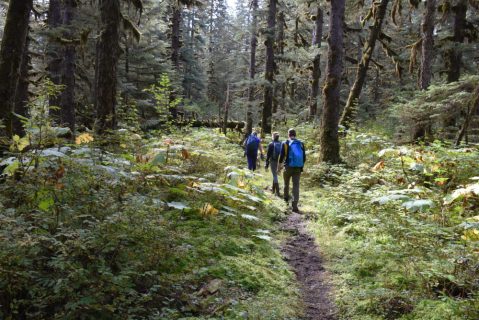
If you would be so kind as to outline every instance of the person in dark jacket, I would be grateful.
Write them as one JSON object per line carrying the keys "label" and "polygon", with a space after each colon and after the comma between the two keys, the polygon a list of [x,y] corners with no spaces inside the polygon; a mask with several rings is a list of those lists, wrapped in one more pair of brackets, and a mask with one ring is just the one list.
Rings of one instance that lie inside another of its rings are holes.
{"label": "person in dark jacket", "polygon": [[293,128],[288,131],[289,140],[283,142],[279,161],[280,165],[278,169],[280,172],[284,165],[284,171],[283,175],[284,181],[284,200],[289,204],[289,184],[292,179],[292,211],[294,212],[299,213],[298,203],[299,201],[300,179],[306,160],[306,154],[304,144],[296,138],[296,132]]}
{"label": "person in dark jacket", "polygon": [[278,169],[279,159],[282,147],[282,144],[279,139],[279,133],[275,132],[272,136],[272,142],[268,145],[267,154],[265,165],[266,171],[270,166],[273,179],[272,191],[275,195],[280,196],[279,182],[278,175]]}

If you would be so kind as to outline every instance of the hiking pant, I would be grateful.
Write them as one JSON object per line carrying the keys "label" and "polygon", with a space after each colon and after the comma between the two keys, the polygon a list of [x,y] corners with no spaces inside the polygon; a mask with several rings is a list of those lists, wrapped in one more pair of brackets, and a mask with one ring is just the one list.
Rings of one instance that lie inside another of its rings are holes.
{"label": "hiking pant", "polygon": [[286,167],[283,175],[284,181],[284,199],[289,202],[289,188],[290,180],[292,180],[292,196],[293,194],[292,201],[293,207],[297,206],[299,199],[300,178],[302,170],[301,168],[294,168]]}
{"label": "hiking pant", "polygon": [[271,161],[270,165],[273,178],[273,183],[279,183],[277,168],[278,168],[278,160],[271,160]]}
{"label": "hiking pant", "polygon": [[252,155],[248,154],[247,153],[248,169],[254,171],[256,170],[257,162],[257,153]]}

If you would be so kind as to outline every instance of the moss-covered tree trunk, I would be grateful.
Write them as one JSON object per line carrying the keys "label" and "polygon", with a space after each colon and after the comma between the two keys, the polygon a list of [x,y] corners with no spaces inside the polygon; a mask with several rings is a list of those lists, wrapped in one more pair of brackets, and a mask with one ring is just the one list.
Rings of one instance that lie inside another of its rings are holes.
{"label": "moss-covered tree trunk", "polygon": [[343,28],[345,8],[345,0],[330,1],[331,5],[328,44],[329,45],[325,84],[323,91],[324,102],[323,103],[323,112],[321,120],[320,133],[320,160],[332,164],[341,162],[339,150],[340,152],[338,130],[340,107],[340,93],[341,79],[343,67]]}
{"label": "moss-covered tree trunk", "polygon": [[23,53],[27,39],[29,27],[29,19],[32,6],[32,0],[10,0],[6,18],[0,53],[0,120],[5,127],[4,132],[7,136],[11,136],[14,132],[13,123],[16,94],[19,82]]}
{"label": "moss-covered tree trunk", "polygon": [[449,83],[454,82],[459,80],[461,74],[462,56],[462,51],[459,47],[464,41],[465,38],[466,18],[468,6],[468,0],[461,0],[452,8],[455,14],[454,19],[454,33],[452,47],[446,51],[447,82]]}
{"label": "moss-covered tree trunk", "polygon": [[314,28],[312,44],[317,51],[314,57],[313,61],[313,65],[311,87],[310,107],[309,112],[310,118],[314,118],[317,114],[318,99],[319,91],[319,86],[321,74],[320,63],[321,54],[320,54],[319,50],[321,46],[323,31],[323,11],[318,3],[317,11],[315,17],[315,28]]}
{"label": "moss-covered tree trunk", "polygon": [[97,122],[98,120],[97,131],[102,132],[116,128],[116,110],[117,76],[117,69],[120,52],[119,42],[120,40],[120,29],[121,13],[119,0],[100,0],[100,14],[102,29],[97,47],[97,69],[96,90],[95,105],[97,112]]}
{"label": "moss-covered tree trunk", "polygon": [[268,29],[266,35],[266,60],[265,77],[266,83],[264,89],[264,97],[262,115],[262,135],[270,134],[272,129],[271,121],[272,119],[273,94],[274,76],[274,48],[275,36],[276,22],[277,0],[269,0],[268,17]]}
{"label": "moss-covered tree trunk", "polygon": [[365,83],[370,62],[378,39],[381,33],[383,22],[385,18],[389,0],[381,0],[381,2],[372,4],[376,7],[373,10],[374,14],[373,16],[374,22],[370,30],[368,41],[366,42],[362,52],[361,58],[358,64],[356,74],[355,80],[349,94],[340,122],[341,125],[348,129],[354,120],[356,107],[363,87]]}
{"label": "moss-covered tree trunk", "polygon": [[250,58],[249,75],[250,81],[248,93],[248,100],[246,120],[246,136],[251,134],[253,126],[253,106],[255,98],[255,87],[254,82],[256,74],[256,54],[258,41],[257,37],[258,17],[257,18],[258,10],[258,0],[252,0],[251,5],[251,12],[252,18],[251,29],[250,52]]}

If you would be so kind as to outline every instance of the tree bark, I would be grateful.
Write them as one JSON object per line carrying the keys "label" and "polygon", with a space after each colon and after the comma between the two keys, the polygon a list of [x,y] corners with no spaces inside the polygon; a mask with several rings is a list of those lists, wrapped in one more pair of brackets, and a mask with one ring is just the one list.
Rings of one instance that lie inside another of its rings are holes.
{"label": "tree bark", "polygon": [[120,52],[119,41],[121,36],[119,31],[121,19],[120,5],[119,0],[100,0],[100,10],[101,24],[103,29],[100,36],[97,48],[97,66],[96,97],[95,102],[98,124],[97,131],[102,132],[116,128],[116,110],[117,72],[118,61]]}
{"label": "tree bark", "polygon": [[347,129],[349,129],[355,117],[356,106],[357,106],[362,89],[365,83],[370,62],[378,39],[381,33],[382,25],[385,18],[389,0],[381,0],[380,4],[372,4],[377,7],[374,9],[375,15],[373,16],[374,22],[370,30],[369,37],[362,52],[362,57],[357,67],[356,75],[354,83],[350,91],[349,96],[340,121],[340,124]]}
{"label": "tree bark", "polygon": [[345,0],[336,0],[331,2],[330,21],[330,27],[328,41],[329,48],[328,51],[328,59],[325,84],[323,91],[324,100],[323,107],[323,114],[321,119],[320,134],[320,159],[322,161],[334,164],[341,161],[339,152],[340,150],[338,134],[339,115],[340,107],[340,93],[341,79],[343,67],[343,28],[345,8]]}
{"label": "tree bark", "polygon": [[[64,50],[64,54],[62,66],[62,83],[64,87],[63,91],[60,97],[61,113],[61,118],[62,124],[68,126],[73,133],[75,130],[75,89],[76,81],[75,83],[76,63],[76,48],[75,44],[66,44]],[[66,26],[67,31],[72,28],[72,24],[77,8],[77,0],[64,0],[63,24]],[[73,38],[74,35],[72,31],[68,31],[64,34],[69,39]]]}
{"label": "tree bark", "polygon": [[258,41],[257,38],[257,30],[258,20],[257,16],[258,8],[258,0],[252,0],[251,7],[251,13],[252,17],[251,30],[250,53],[250,63],[249,74],[250,82],[248,93],[248,101],[246,119],[246,129],[245,136],[252,134],[253,124],[253,106],[255,98],[255,87],[254,82],[256,74],[256,54]]}
{"label": "tree bark", "polygon": [[[47,68],[50,79],[54,85],[61,85],[62,71],[63,48],[57,39],[60,35],[59,27],[62,25],[62,5],[60,0],[50,0],[49,3],[47,24],[48,23],[49,34],[48,41],[48,46],[46,50],[46,54],[48,58],[48,64]],[[60,96],[52,96],[49,100],[49,105],[57,107],[59,109],[50,110],[54,118],[61,122]]]}
{"label": "tree bark", "polygon": [[0,120],[5,127],[5,134],[10,137],[14,132],[13,127],[13,123],[16,92],[19,82],[23,53],[27,39],[29,27],[29,19],[32,6],[32,0],[10,0],[5,25],[0,52]]}
{"label": "tree bark", "polygon": [[[277,21],[277,36],[275,37],[276,47],[276,55],[284,55],[284,50],[285,28],[286,24],[285,19],[285,15],[283,11],[278,13]],[[282,92],[282,87],[279,87],[276,82],[273,86],[273,103],[272,112],[273,114],[277,113],[280,105],[280,100],[278,96],[278,92]],[[276,63],[274,69],[274,75],[278,75],[280,71]],[[281,85],[284,86],[284,84]]]}
{"label": "tree bark", "polygon": [[173,8],[172,21],[172,28],[171,49],[172,47],[171,59],[174,66],[179,70],[180,63],[180,59],[181,37],[181,12],[182,14],[181,6],[178,2]]}
{"label": "tree bark", "polygon": [[449,83],[458,81],[460,77],[461,73],[462,55],[462,50],[458,46],[463,43],[465,38],[465,34],[464,33],[466,25],[466,18],[468,6],[468,0],[460,0],[454,8],[455,15],[454,20],[454,35],[453,40],[452,47],[446,51],[447,80],[448,84]]}
{"label": "tree bark", "polygon": [[426,9],[424,14],[422,23],[421,27],[422,33],[422,47],[421,64],[419,84],[421,90],[427,90],[430,85],[432,76],[432,65],[434,57],[434,32],[435,22],[436,0],[426,0]]}
{"label": "tree bark", "polygon": [[[427,90],[430,86],[432,75],[432,65],[434,57],[434,34],[435,22],[436,0],[426,0],[426,6],[421,27],[422,42],[421,55],[421,65],[419,79],[419,86],[421,90]],[[414,141],[424,140],[430,130],[430,126],[427,120],[421,119],[417,119],[414,129],[413,136]]]}
{"label": "tree bark", "polygon": [[320,62],[321,55],[319,51],[321,47],[323,28],[323,11],[318,3],[318,6],[316,14],[315,27],[313,34],[313,38],[312,42],[313,46],[317,51],[313,61],[312,79],[311,86],[311,91],[310,106],[309,115],[312,120],[317,114],[317,110],[319,90],[319,84],[321,75]]}
{"label": "tree bark", "polygon": [[226,136],[227,132],[228,126],[228,120],[230,104],[230,85],[228,82],[227,87],[226,98],[224,106],[224,111],[223,128],[223,132]]}
{"label": "tree bark", "polygon": [[[16,114],[23,116],[28,116],[29,84],[30,84],[29,73],[31,67],[30,64],[31,60],[29,50],[30,38],[27,36],[23,53],[20,71],[20,75],[16,92],[15,101],[15,105],[14,110]],[[24,130],[22,122],[16,117],[14,117],[13,122],[13,129],[14,133],[19,134],[23,134]]]}
{"label": "tree bark", "polygon": [[270,134],[272,129],[271,122],[272,115],[273,95],[274,71],[274,48],[275,36],[276,22],[277,0],[269,0],[268,21],[268,30],[266,36],[266,59],[265,78],[266,82],[264,90],[264,98],[262,116],[262,133],[263,138],[266,134]]}

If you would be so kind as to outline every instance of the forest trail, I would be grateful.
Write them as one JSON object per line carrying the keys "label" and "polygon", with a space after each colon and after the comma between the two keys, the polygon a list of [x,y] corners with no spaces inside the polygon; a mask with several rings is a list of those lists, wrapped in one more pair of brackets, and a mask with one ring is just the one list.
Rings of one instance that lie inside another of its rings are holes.
{"label": "forest trail", "polygon": [[335,309],[330,297],[331,285],[328,278],[322,263],[322,258],[319,252],[319,249],[315,242],[315,238],[309,234],[302,216],[296,213],[292,213],[282,225],[282,229],[292,234],[284,243],[281,250],[284,257],[293,270],[300,285],[301,294],[304,305],[304,319],[311,320],[336,320]]}

